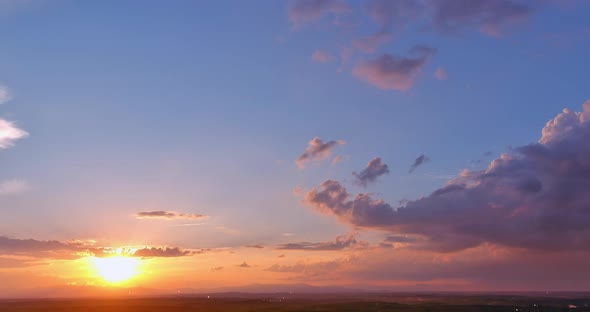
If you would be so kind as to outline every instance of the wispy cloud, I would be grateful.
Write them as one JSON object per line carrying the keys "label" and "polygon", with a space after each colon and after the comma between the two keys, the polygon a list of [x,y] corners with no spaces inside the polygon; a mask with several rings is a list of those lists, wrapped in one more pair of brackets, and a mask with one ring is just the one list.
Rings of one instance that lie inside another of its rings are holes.
{"label": "wispy cloud", "polygon": [[163,219],[167,220],[178,219],[203,219],[209,217],[201,214],[194,214],[180,213],[172,211],[146,211],[144,212],[139,212],[135,214],[135,217],[139,219]]}
{"label": "wispy cloud", "polygon": [[278,245],[276,249],[283,250],[295,250],[318,251],[335,251],[344,249],[349,248],[361,246],[367,246],[369,243],[362,241],[357,241],[355,234],[349,234],[338,236],[335,241],[321,242],[303,242],[289,243]]}
{"label": "wispy cloud", "polygon": [[0,182],[0,195],[8,195],[19,194],[24,192],[30,189],[29,185],[26,181],[22,180],[10,180],[6,181]]}
{"label": "wispy cloud", "polygon": [[12,98],[12,96],[9,89],[6,86],[0,85],[0,105],[5,103],[11,100]]}
{"label": "wispy cloud", "polygon": [[321,50],[317,50],[312,53],[312,60],[319,63],[325,63],[330,62],[333,58],[333,56],[329,53],[327,51]]}

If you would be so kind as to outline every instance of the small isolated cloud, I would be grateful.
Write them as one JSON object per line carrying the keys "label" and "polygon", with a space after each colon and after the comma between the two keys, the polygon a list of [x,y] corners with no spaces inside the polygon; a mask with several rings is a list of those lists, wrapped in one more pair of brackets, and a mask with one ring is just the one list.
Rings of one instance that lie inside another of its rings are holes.
{"label": "small isolated cloud", "polygon": [[224,267],[222,266],[217,266],[219,267],[215,267],[211,268],[211,271],[215,272],[223,270]]}
{"label": "small isolated cloud", "polygon": [[30,188],[27,182],[22,180],[10,180],[6,181],[0,182],[0,195],[10,195],[22,193],[26,191]]}
{"label": "small isolated cloud", "polygon": [[13,146],[15,141],[24,138],[28,136],[27,132],[17,127],[14,122],[8,121],[0,118],[0,149],[5,149]]}
{"label": "small isolated cloud", "polygon": [[429,158],[423,154],[422,154],[416,158],[414,162],[411,166],[409,170],[409,173],[411,173],[415,170],[420,166],[429,161]]}
{"label": "small isolated cloud", "polygon": [[359,173],[354,172],[353,174],[355,177],[358,184],[366,187],[370,183],[375,182],[378,177],[390,173],[388,166],[382,162],[381,158],[377,157],[369,161],[367,167]]}
{"label": "small isolated cloud", "polygon": [[326,142],[322,141],[319,137],[316,137],[310,141],[309,140],[308,146],[305,151],[301,154],[297,160],[295,161],[299,168],[304,168],[307,163],[311,161],[317,161],[329,158],[333,149],[335,146],[345,144],[345,142],[340,140],[338,141],[330,141]]}
{"label": "small isolated cloud", "polygon": [[181,213],[170,211],[146,211],[144,212],[139,212],[135,214],[135,217],[139,219],[163,219],[167,220],[178,219],[203,219],[208,217],[206,215],[198,214],[189,214]]}
{"label": "small isolated cloud", "polygon": [[12,98],[10,91],[6,86],[0,85],[0,105],[5,103],[11,100]]}
{"label": "small isolated cloud", "polygon": [[296,0],[293,5],[289,8],[288,13],[289,19],[293,25],[297,26],[303,24],[319,20],[325,15],[330,14],[335,14],[337,15],[347,13],[351,11],[351,9],[344,0]]}
{"label": "small isolated cloud", "polygon": [[434,74],[435,78],[439,80],[444,80],[448,79],[448,75],[445,69],[441,67],[437,68]]}
{"label": "small isolated cloud", "polygon": [[264,247],[265,246],[258,244],[254,244],[256,245],[247,245],[244,247],[250,248],[263,249]]}
{"label": "small isolated cloud", "polygon": [[410,56],[406,57],[395,56],[390,54],[383,54],[374,59],[363,61],[353,69],[353,74],[358,77],[377,87],[382,89],[404,91],[413,87],[416,79],[424,65],[428,62],[435,53],[435,49],[424,46],[414,46],[410,52]]}
{"label": "small isolated cloud", "polygon": [[248,264],[248,263],[244,261],[242,264],[237,265],[237,267],[245,268],[249,268],[252,267],[252,266]]}
{"label": "small isolated cloud", "polygon": [[179,257],[192,255],[192,252],[188,250],[183,250],[177,247],[146,247],[141,249],[136,250],[133,254],[133,256],[138,257],[148,258],[153,257]]}
{"label": "small isolated cloud", "polygon": [[333,58],[331,54],[323,50],[317,50],[312,53],[312,60],[319,63],[325,63],[330,62]]}
{"label": "small isolated cloud", "polygon": [[350,234],[346,235],[342,235],[337,237],[335,241],[321,242],[306,242],[288,243],[277,246],[277,249],[282,250],[295,250],[318,251],[335,251],[354,247],[359,246],[365,246],[368,244],[363,241],[357,241],[354,234]]}
{"label": "small isolated cloud", "polygon": [[331,162],[331,165],[334,166],[343,160],[343,157],[340,155],[338,155],[334,157]]}

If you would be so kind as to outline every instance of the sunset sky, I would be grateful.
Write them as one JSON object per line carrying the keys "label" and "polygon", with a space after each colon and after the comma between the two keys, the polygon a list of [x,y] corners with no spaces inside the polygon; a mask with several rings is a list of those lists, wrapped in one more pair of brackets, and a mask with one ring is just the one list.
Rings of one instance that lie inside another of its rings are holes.
{"label": "sunset sky", "polygon": [[[0,296],[28,296],[64,286],[138,287],[166,291],[221,288],[257,284],[300,284],[398,290],[590,290],[590,78],[590,1],[440,0],[151,1],[0,0]],[[103,261],[115,257],[129,276],[113,282],[101,268]]]}

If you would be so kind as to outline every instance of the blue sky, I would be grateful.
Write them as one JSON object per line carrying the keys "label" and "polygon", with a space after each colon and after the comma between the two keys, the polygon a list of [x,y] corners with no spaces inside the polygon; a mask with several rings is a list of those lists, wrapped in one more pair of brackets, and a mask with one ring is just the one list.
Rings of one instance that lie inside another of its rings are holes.
{"label": "blue sky", "polygon": [[[294,239],[308,241],[329,240],[350,230],[348,226],[310,210],[292,190],[299,188],[309,192],[327,179],[340,180],[353,193],[370,193],[396,206],[400,200],[415,200],[438,189],[464,169],[483,169],[503,152],[537,141],[546,122],[568,107],[578,111],[587,98],[590,45],[589,5],[585,2],[535,2],[527,19],[506,25],[498,35],[486,34],[470,23],[446,34],[423,20],[409,24],[373,53],[358,53],[344,65],[339,56],[353,39],[374,33],[380,26],[364,13],[364,2],[349,1],[352,17],[342,17],[353,26],[337,26],[333,22],[344,15],[330,13],[300,25],[289,19],[289,11],[297,2],[269,1],[106,1],[86,2],[59,0],[55,1],[10,1],[0,4],[0,84],[8,88],[13,99],[0,106],[0,118],[13,121],[30,134],[11,147],[0,151],[0,181],[20,181],[28,185],[24,191],[0,197],[0,236],[62,240],[95,238],[117,243],[146,243],[183,246],[187,248],[238,246],[257,243],[274,244]],[[417,44],[436,48],[407,90],[382,89],[352,74],[356,65],[381,53],[404,55]],[[135,212],[160,210],[209,215],[200,225],[189,226],[134,219]],[[294,162],[314,137],[347,142],[334,148],[330,158],[298,168]],[[366,188],[355,185],[352,172],[359,172],[376,156],[387,164],[391,172]],[[407,170],[422,153],[431,159],[411,174]],[[331,56],[327,63],[314,62],[311,55],[319,49]],[[441,67],[449,76],[441,81],[433,75]],[[344,159],[333,166],[330,161],[337,154]],[[381,233],[368,231],[366,237]]]}

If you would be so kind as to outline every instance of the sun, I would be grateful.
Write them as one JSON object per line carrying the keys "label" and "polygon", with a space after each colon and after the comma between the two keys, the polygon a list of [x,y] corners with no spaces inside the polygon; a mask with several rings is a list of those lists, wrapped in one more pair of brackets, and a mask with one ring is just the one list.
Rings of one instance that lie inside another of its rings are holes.
{"label": "sun", "polygon": [[92,260],[93,265],[99,275],[107,282],[113,284],[124,283],[140,273],[138,269],[141,260],[135,258],[122,256],[111,256],[113,257],[99,258],[93,257]]}

